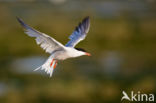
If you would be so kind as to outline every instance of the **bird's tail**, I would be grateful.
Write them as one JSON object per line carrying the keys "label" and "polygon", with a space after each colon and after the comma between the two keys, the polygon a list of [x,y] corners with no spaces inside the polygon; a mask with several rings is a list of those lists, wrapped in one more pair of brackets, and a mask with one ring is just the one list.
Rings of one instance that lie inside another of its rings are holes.
{"label": "bird's tail", "polygon": [[38,69],[45,70],[46,73],[51,75],[49,76],[51,77],[53,73],[53,71],[56,67],[57,63],[57,60],[54,59],[50,56],[43,65],[42,65],[34,70],[35,71],[40,70]]}

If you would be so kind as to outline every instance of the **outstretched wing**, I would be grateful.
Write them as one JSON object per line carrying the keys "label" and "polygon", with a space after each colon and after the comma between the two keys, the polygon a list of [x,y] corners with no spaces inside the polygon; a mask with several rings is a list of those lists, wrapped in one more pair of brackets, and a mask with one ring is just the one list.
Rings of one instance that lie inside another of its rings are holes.
{"label": "outstretched wing", "polygon": [[17,19],[22,26],[25,30],[25,32],[28,36],[32,37],[36,37],[36,39],[35,39],[38,45],[40,45],[47,53],[51,53],[56,50],[61,49],[65,48],[64,47],[63,45],[51,37],[34,29],[30,27],[21,20],[22,19],[17,18]]}
{"label": "outstretched wing", "polygon": [[69,39],[71,40],[65,45],[68,47],[73,47],[82,40],[84,40],[86,36],[87,32],[88,33],[90,25],[90,21],[89,17],[85,17],[87,18],[84,18],[82,22],[78,25],[74,31],[70,36]]}

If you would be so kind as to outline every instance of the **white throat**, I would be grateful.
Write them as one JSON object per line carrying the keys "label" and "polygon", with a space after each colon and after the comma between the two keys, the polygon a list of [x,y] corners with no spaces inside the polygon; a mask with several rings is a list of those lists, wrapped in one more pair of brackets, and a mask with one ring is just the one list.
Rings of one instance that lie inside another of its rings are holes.
{"label": "white throat", "polygon": [[85,52],[77,50],[73,48],[69,48],[71,49],[68,49],[68,55],[71,57],[77,57],[85,55]]}

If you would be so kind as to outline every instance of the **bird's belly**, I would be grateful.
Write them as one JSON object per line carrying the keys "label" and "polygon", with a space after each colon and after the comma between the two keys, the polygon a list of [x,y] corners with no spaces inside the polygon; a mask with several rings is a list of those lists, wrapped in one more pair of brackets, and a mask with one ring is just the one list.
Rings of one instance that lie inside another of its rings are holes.
{"label": "bird's belly", "polygon": [[56,53],[55,53],[53,57],[58,60],[64,60],[68,58],[70,58],[68,54],[64,52],[62,53],[63,52],[58,52]]}

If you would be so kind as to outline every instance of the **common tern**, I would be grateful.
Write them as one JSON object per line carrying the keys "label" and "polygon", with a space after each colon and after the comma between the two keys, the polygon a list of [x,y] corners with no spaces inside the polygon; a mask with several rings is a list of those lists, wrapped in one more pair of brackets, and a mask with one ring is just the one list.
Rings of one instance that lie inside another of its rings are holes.
{"label": "common tern", "polygon": [[47,60],[46,59],[45,63],[36,69],[35,70],[35,71],[40,69],[43,70],[48,74],[50,74],[50,78],[52,76],[53,72],[53,71],[56,67],[58,59],[59,60],[65,60],[65,59],[77,57],[85,55],[90,56],[91,56],[91,54],[87,52],[83,49],[79,48],[75,48],[75,45],[79,43],[80,41],[84,40],[89,30],[90,26],[90,20],[89,16],[85,18],[84,18],[75,29],[74,31],[69,37],[70,40],[69,41],[65,46],[59,42],[57,41],[53,38],[44,33],[38,31],[24,23],[23,20],[17,17],[18,22],[19,22],[24,29],[25,33],[29,36],[31,37],[35,37],[35,39],[38,45],[40,45],[47,53],[51,54]]}

